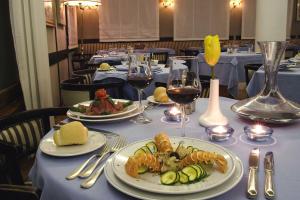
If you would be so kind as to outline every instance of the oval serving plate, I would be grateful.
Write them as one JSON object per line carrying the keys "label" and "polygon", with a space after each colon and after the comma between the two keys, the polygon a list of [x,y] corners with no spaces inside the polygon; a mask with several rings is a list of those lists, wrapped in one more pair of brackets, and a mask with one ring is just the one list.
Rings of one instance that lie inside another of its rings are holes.
{"label": "oval serving plate", "polygon": [[215,144],[197,139],[193,138],[172,137],[170,139],[173,147],[176,148],[179,142],[183,141],[185,146],[192,146],[200,149],[205,151],[214,152],[223,155],[226,159],[228,164],[228,168],[226,173],[221,173],[215,170],[214,170],[212,174],[203,181],[191,184],[184,184],[168,186],[160,184],[160,176],[154,173],[147,173],[139,175],[138,179],[130,176],[126,173],[125,168],[125,164],[127,161],[128,157],[133,155],[135,151],[143,146],[148,142],[153,141],[153,139],[144,140],[133,143],[125,147],[116,153],[113,160],[113,170],[116,176],[121,180],[127,184],[138,189],[144,190],[150,192],[164,194],[187,194],[204,191],[211,189],[220,185],[229,179],[233,174],[235,170],[235,164],[233,159],[229,152],[225,148]]}

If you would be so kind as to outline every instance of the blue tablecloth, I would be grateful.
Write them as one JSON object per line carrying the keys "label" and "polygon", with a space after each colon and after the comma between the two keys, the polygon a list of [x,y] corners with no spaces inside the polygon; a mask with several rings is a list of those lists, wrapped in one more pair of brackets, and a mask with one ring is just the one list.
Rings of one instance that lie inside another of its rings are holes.
{"label": "blue tablecloth", "polygon": [[[300,162],[296,152],[299,152],[300,138],[299,130],[300,128],[300,123],[293,124],[285,126],[274,126],[273,141],[268,145],[264,143],[255,143],[241,139],[244,137],[243,128],[246,124],[252,124],[241,119],[229,109],[235,101],[231,99],[221,98],[221,103],[223,112],[229,119],[230,125],[235,129],[233,142],[227,143],[217,143],[233,151],[242,161],[244,166],[245,172],[241,181],[235,188],[223,195],[214,199],[223,200],[246,200],[246,190],[248,170],[248,158],[250,150],[255,147],[259,147],[261,151],[259,174],[259,190],[258,199],[264,200],[263,189],[264,180],[263,157],[267,151],[273,151],[275,160],[275,184],[277,195],[277,199],[294,200],[299,199],[300,177],[299,168]],[[105,199],[110,200],[129,199],[133,199],[112,187],[107,181],[103,174],[92,189],[86,190],[80,188],[81,179],[76,179],[72,181],[68,181],[64,178],[68,173],[89,157],[91,154],[74,157],[64,158],[57,158],[45,155],[38,150],[35,163],[31,170],[30,175],[34,185],[43,190],[41,196],[41,200],[68,200],[72,199],[81,200],[94,200]],[[165,131],[172,136],[180,136],[179,124],[167,124],[160,121],[163,114],[164,107],[157,107],[147,111],[148,116],[152,118],[153,122],[149,124],[141,125],[135,124],[127,120],[113,123],[93,124],[86,124],[87,126],[104,130],[115,132],[126,137],[129,143],[147,138],[151,138],[160,131]],[[192,137],[205,140],[208,140],[204,128],[199,126],[197,120],[200,114],[203,113],[207,106],[207,99],[197,99],[196,112],[189,116],[190,120],[186,126],[187,137]]]}
{"label": "blue tablecloth", "polygon": [[[220,84],[222,85],[226,85],[231,95],[232,95],[237,98],[238,88],[238,83],[241,82],[245,82],[245,73],[244,66],[247,64],[251,64],[255,63],[262,64],[262,55],[260,54],[244,52],[229,54],[225,52],[224,53],[222,52],[218,63],[215,67],[215,71],[216,77],[220,79]],[[198,55],[200,62],[200,69],[199,74],[204,75],[210,75],[211,71],[209,66],[207,65],[205,61],[202,53]]]}
{"label": "blue tablecloth", "polygon": [[[299,93],[300,85],[300,68],[292,68],[287,71],[279,71],[278,74],[278,85],[279,89],[283,95],[285,97],[295,102],[300,103],[300,91]],[[247,92],[250,97],[254,96],[260,92],[264,85],[265,75],[264,71],[260,69],[260,70],[256,71],[253,76],[249,83],[247,88]]]}

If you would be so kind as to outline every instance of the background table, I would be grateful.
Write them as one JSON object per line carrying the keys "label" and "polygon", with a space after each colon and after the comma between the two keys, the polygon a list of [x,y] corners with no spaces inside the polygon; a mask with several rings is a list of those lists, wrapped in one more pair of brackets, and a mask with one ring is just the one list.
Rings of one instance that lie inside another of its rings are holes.
{"label": "background table", "polygon": [[[245,82],[245,71],[244,66],[247,64],[254,64],[252,63],[262,64],[262,55],[260,54],[244,52],[235,53],[229,54],[226,52],[222,52],[218,63],[215,67],[215,72],[216,76],[220,81],[220,85],[224,85],[227,86],[229,92],[232,96],[237,97],[238,91],[238,83],[241,82]],[[202,75],[210,75],[211,71],[210,67],[207,65],[204,59],[204,55],[205,54],[201,53],[198,55],[200,64],[200,69],[199,74]]]}
{"label": "background table", "polygon": [[[278,86],[283,96],[295,102],[300,103],[300,91],[299,93],[300,85],[300,65],[299,68],[292,68],[288,71],[279,71],[278,74]],[[256,71],[253,76],[249,83],[247,88],[247,92],[250,97],[254,96],[260,92],[264,85],[265,75],[264,71],[260,69],[260,70]]]}
{"label": "background table", "polygon": [[[214,199],[223,200],[247,200],[245,193],[247,184],[248,166],[248,158],[250,150],[255,147],[260,147],[261,153],[259,175],[259,192],[258,199],[264,200],[263,189],[264,181],[263,158],[267,151],[273,151],[275,158],[275,181],[276,185],[277,199],[294,200],[299,198],[300,178],[299,167],[300,163],[298,154],[300,143],[300,136],[299,131],[300,127],[300,123],[283,126],[274,126],[274,133],[273,135],[277,142],[270,146],[265,146],[261,143],[242,142],[239,135],[243,135],[243,127],[247,124],[251,124],[238,118],[229,108],[236,101],[229,99],[221,98],[221,102],[223,112],[229,119],[230,125],[235,129],[234,136],[234,142],[228,144],[224,143],[216,143],[226,147],[240,157],[244,165],[245,173],[241,181],[235,188],[223,195]],[[134,199],[113,188],[106,180],[103,174],[92,189],[87,190],[79,188],[82,180],[78,179],[71,181],[64,180],[66,175],[91,155],[91,154],[67,158],[57,158],[45,155],[38,150],[35,163],[30,174],[34,185],[42,189],[41,200],[64,200],[77,199],[92,200],[107,199],[111,200],[128,199]],[[161,131],[165,131],[171,136],[180,136],[179,124],[168,124],[161,122],[162,113],[165,107],[157,107],[154,109],[147,111],[148,116],[154,119],[152,123],[144,125],[135,124],[129,121],[122,121],[111,124],[86,124],[87,126],[115,132],[126,137],[129,143],[148,138],[153,138],[155,134]],[[205,109],[207,105],[207,99],[198,99],[196,106],[196,112],[189,116],[190,120],[186,127],[187,137],[192,137],[200,139],[207,140],[204,128],[199,126],[197,120],[199,116]]]}
{"label": "background table", "polygon": [[[91,64],[96,64],[107,61],[117,61],[121,62],[121,57],[125,55],[125,49],[123,50],[116,50],[116,54],[112,56],[110,55],[108,50],[99,50],[97,51],[97,55],[92,56],[92,57],[89,62]],[[136,49],[135,48],[134,53],[160,53],[167,52],[169,56],[173,56],[176,54],[174,49],[166,48],[148,48],[146,49]],[[105,55],[104,57],[102,56]]]}

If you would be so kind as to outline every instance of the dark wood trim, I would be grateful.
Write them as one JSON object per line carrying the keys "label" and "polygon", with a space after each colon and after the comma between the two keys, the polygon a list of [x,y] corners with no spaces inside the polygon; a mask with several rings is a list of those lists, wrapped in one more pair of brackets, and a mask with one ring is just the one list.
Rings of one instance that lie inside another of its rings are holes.
{"label": "dark wood trim", "polygon": [[[111,42],[102,42],[98,40],[100,39],[85,39],[81,40],[82,39],[78,40],[78,44],[82,44],[80,43],[83,42],[83,44],[92,43],[113,43]],[[160,37],[160,39],[156,41],[173,41],[173,37]],[[116,41],[119,43],[137,42],[157,42],[155,41]]]}
{"label": "dark wood trim", "polygon": [[69,54],[70,53],[76,50],[78,48],[73,48],[75,49],[65,49],[60,51],[49,53],[49,66],[51,66],[57,63],[58,63],[63,60],[68,58]]}

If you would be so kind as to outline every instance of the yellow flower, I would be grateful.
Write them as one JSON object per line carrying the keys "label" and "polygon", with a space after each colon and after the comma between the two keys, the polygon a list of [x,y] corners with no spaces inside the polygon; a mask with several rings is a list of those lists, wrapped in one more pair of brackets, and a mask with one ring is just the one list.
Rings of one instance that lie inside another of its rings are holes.
{"label": "yellow flower", "polygon": [[214,67],[217,63],[220,57],[221,51],[219,39],[218,35],[213,36],[209,35],[205,37],[204,42],[204,51],[205,49],[204,57],[207,63],[210,67]]}

